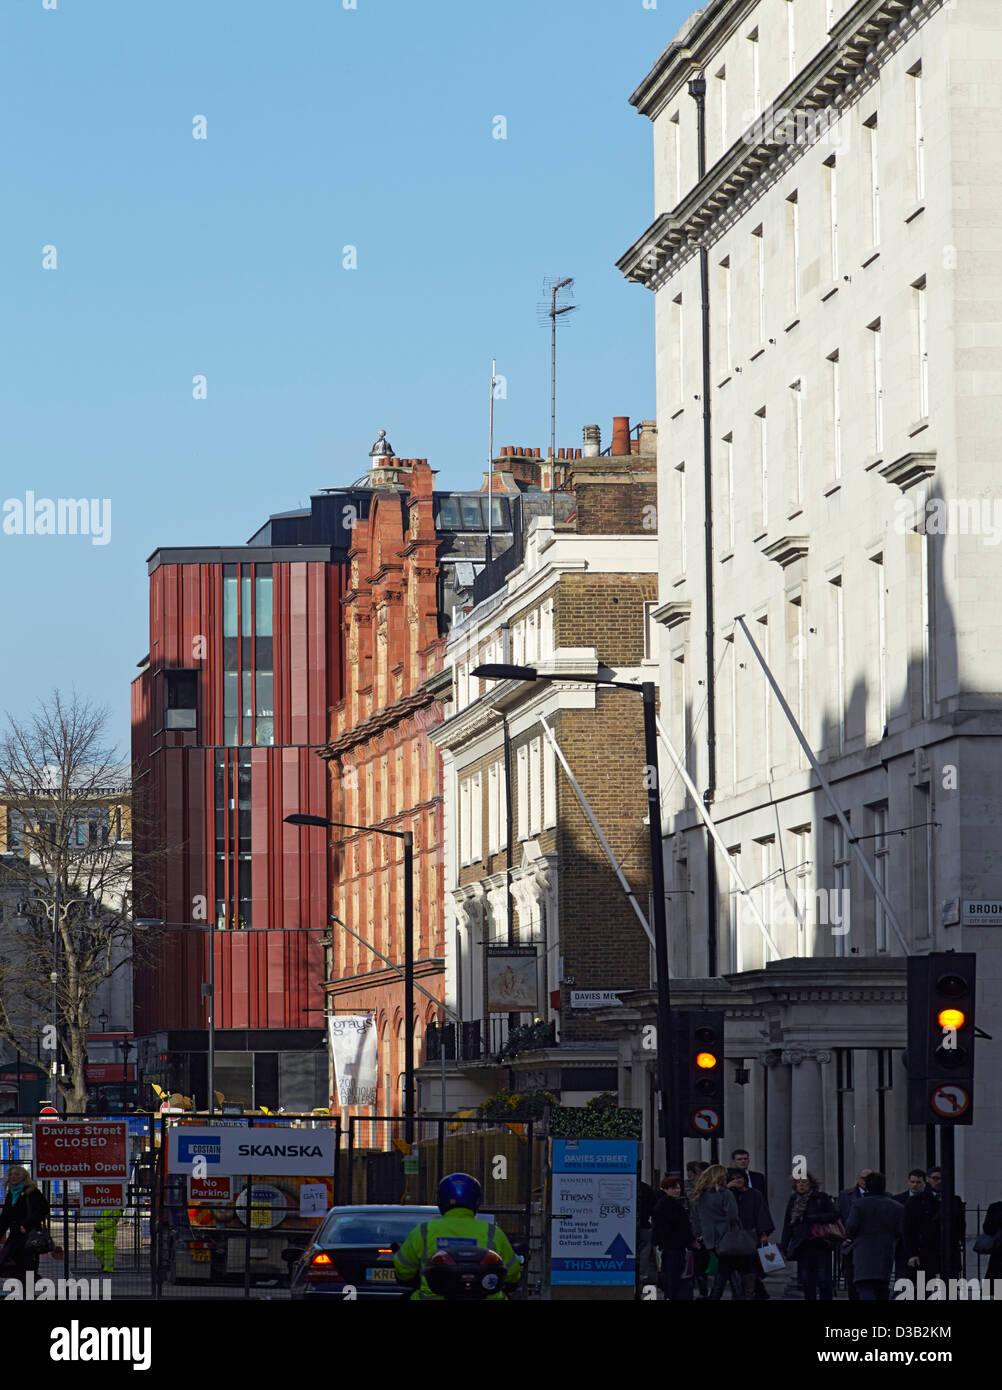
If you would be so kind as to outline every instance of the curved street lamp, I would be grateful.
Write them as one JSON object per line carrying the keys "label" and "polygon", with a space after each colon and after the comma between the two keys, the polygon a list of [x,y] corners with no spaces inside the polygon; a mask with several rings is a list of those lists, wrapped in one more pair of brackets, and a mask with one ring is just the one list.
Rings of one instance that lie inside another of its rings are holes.
{"label": "curved street lamp", "polygon": [[379,834],[401,840],[403,844],[404,890],[404,942],[405,950],[404,973],[405,1054],[404,1059],[404,1136],[407,1144],[413,1144],[415,1131],[414,1042],[414,951],[413,928],[413,831],[397,831],[371,826],[365,826],[333,821],[324,816],[296,813],[283,818],[285,823],[304,827],[343,828]]}

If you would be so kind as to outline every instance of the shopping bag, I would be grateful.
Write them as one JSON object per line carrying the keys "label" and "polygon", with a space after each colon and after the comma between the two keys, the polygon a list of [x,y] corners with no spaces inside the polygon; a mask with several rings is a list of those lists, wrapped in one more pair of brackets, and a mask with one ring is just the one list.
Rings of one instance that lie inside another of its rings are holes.
{"label": "shopping bag", "polygon": [[783,1269],[785,1265],[785,1261],[777,1245],[772,1243],[759,1247],[757,1253],[764,1275]]}

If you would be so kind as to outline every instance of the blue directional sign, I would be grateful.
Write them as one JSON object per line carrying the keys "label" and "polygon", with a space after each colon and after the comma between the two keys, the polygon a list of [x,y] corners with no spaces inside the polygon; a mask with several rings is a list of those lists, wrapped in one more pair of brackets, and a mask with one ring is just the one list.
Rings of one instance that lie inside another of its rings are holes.
{"label": "blue directional sign", "polygon": [[630,1140],[554,1140],[553,1145],[553,1181],[551,1255],[551,1283],[555,1285],[634,1285],[636,1276],[637,1171],[638,1143]]}

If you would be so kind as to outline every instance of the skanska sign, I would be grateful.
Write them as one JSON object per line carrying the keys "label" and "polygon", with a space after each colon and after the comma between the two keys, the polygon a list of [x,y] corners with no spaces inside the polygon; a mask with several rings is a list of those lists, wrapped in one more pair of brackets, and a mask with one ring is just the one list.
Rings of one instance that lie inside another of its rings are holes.
{"label": "skanska sign", "polygon": [[168,1150],[168,1172],[200,1176],[331,1176],[334,1170],[335,1134],[329,1129],[295,1129],[290,1127],[222,1128],[173,1125],[169,1131]]}

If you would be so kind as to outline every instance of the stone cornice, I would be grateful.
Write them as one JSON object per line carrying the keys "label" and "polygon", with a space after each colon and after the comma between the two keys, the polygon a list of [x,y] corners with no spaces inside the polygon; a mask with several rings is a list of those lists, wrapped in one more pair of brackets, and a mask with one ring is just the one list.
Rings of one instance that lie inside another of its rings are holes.
{"label": "stone cornice", "polygon": [[885,480],[899,487],[902,492],[907,492],[911,487],[923,482],[935,472],[937,455],[935,451],[912,451],[881,467],[877,470]]}
{"label": "stone cornice", "polygon": [[[324,992],[329,996],[337,996],[363,989],[368,989],[402,982],[399,969],[386,967],[376,970],[357,974],[323,982]],[[432,957],[414,961],[414,978],[423,978],[428,976],[443,975],[445,971],[445,957]]]}
{"label": "stone cornice", "polygon": [[762,552],[765,557],[781,565],[784,569],[798,560],[804,558],[808,552],[808,538],[804,536],[787,536],[779,539],[762,548]]}
{"label": "stone cornice", "polygon": [[[799,113],[804,118],[845,107],[872,78],[868,70],[879,70],[889,37],[897,33],[897,48],[911,30],[940,8],[945,0],[859,0],[833,28],[829,41],[670,213],[662,213],[616,263],[626,279],[656,290],[695,253],[700,243],[715,241],[714,227],[738,204],[755,201],[765,185],[783,172],[815,140],[789,142],[786,124]],[[697,23],[676,52],[671,45],[632,100],[652,120],[684,79],[699,70],[714,52],[711,34],[719,44],[720,25],[714,30],[708,26],[728,13],[725,0],[705,11],[705,25]],[[744,0],[731,0],[732,14],[738,18],[749,9]],[[694,42],[705,34],[707,43]]]}
{"label": "stone cornice", "polygon": [[417,711],[434,703],[436,696],[424,687],[420,687],[415,691],[376,712],[361,723],[349,729],[317,750],[320,756],[327,760],[340,756],[383,731],[403,722]]}
{"label": "stone cornice", "polygon": [[653,610],[652,616],[654,621],[670,630],[689,620],[692,606],[691,599],[670,601]]}

